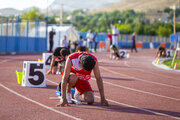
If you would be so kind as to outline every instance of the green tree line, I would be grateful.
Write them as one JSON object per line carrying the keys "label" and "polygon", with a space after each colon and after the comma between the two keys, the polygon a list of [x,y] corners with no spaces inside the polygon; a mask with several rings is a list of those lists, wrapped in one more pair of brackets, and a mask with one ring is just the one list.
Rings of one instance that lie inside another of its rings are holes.
{"label": "green tree line", "polygon": [[[76,10],[71,13],[66,13],[64,16],[64,23],[67,24],[73,24],[76,28],[78,30],[82,32],[86,32],[90,29],[91,29],[95,32],[104,32],[106,33],[108,29],[111,29],[110,24],[116,25],[120,32],[121,33],[126,34],[130,34],[134,32],[137,34],[142,35],[151,35],[168,36],[173,33],[173,24],[172,20],[169,20],[171,21],[166,23],[160,22],[158,22],[154,24],[149,24],[145,23],[145,13],[141,12],[136,12],[132,10],[120,11],[115,10],[115,11],[108,13],[104,13],[88,14],[82,10],[80,9]],[[21,16],[22,19],[28,19],[32,21],[36,19],[37,17],[40,21],[44,19],[43,15],[39,13],[40,12],[36,9],[35,9],[23,14]],[[170,18],[171,19],[172,19],[173,15],[172,17],[173,10],[169,8],[165,8],[164,10],[159,12],[161,12],[168,13]],[[56,20],[54,19],[58,16],[53,16],[49,17],[48,22],[50,24],[57,24]],[[176,17],[180,16],[180,10],[179,7],[176,11]],[[180,24],[176,24],[176,32],[180,31]],[[70,20],[65,19],[69,16],[72,16]]]}
{"label": "green tree line", "polygon": [[[158,22],[154,24],[147,24],[144,19],[145,17],[145,13],[139,12],[135,12],[132,10],[127,10],[122,12],[118,11],[114,11],[109,13],[105,13],[87,14],[80,14],[77,12],[83,12],[79,10],[77,10],[73,12],[77,14],[72,14],[73,16],[73,25],[76,26],[77,29],[84,32],[88,31],[90,29],[97,32],[107,32],[108,29],[110,29],[110,24],[115,24],[118,28],[120,32],[121,33],[126,34],[130,34],[134,32],[137,34],[142,35],[151,35],[168,36],[173,33],[173,24],[172,20],[171,21],[166,23],[160,22]],[[172,9],[166,8],[161,12],[164,12],[169,13],[170,19],[172,19],[172,11],[173,13]],[[180,24],[176,24],[176,30],[177,32],[180,31]],[[180,16],[180,9],[177,9],[176,11],[176,15],[177,17]]]}

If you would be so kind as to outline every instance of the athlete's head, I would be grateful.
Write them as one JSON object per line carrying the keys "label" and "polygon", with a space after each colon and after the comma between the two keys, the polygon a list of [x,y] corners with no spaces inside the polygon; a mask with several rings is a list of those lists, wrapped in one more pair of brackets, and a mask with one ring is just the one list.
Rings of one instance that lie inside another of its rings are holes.
{"label": "athlete's head", "polygon": [[80,52],[86,52],[86,47],[84,46],[79,46],[78,49]]}
{"label": "athlete's head", "polygon": [[69,53],[67,49],[63,48],[60,50],[60,55],[63,57],[67,56],[68,54],[69,56]]}
{"label": "athlete's head", "polygon": [[96,63],[94,58],[92,56],[84,54],[84,55],[81,56],[80,61],[81,64],[84,70],[85,69],[87,71],[91,71],[94,67]]}
{"label": "athlete's head", "polygon": [[117,47],[114,45],[111,47],[114,49]]}

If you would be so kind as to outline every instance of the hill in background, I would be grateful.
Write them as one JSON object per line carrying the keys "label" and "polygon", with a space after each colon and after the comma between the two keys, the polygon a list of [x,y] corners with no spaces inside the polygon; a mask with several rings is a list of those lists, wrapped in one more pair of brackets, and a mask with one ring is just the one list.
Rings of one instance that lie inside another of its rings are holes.
{"label": "hill in background", "polygon": [[179,0],[122,0],[122,1],[111,6],[106,7],[96,10],[90,13],[106,12],[111,12],[115,10],[124,11],[122,10],[132,9],[137,12],[147,12],[151,10],[162,10],[167,7],[171,7],[175,4],[177,5],[179,4]]}
{"label": "hill in background", "polygon": [[13,15],[17,16],[23,13],[22,12],[22,11],[14,9],[15,8],[3,8],[5,9],[0,9],[0,16],[6,16],[7,17]]}

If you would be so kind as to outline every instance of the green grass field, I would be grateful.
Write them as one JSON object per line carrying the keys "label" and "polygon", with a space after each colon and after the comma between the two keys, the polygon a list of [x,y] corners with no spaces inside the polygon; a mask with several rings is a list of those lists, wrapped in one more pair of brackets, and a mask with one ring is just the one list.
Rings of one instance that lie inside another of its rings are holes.
{"label": "green grass field", "polygon": [[162,64],[166,65],[171,68],[174,68],[174,66],[177,62],[178,69],[180,69],[180,59],[175,59],[174,64],[173,62],[173,66],[171,66],[172,60],[171,58],[171,60],[167,60],[162,63]]}

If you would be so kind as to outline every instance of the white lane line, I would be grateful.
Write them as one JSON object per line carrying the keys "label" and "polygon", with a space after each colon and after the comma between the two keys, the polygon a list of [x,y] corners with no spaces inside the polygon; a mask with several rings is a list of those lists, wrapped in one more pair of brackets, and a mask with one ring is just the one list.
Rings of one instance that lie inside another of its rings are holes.
{"label": "white lane line", "polygon": [[180,87],[175,86],[161,83],[155,82],[144,80],[140,78],[135,77],[127,75],[117,72],[111,70],[107,68],[100,66],[100,68],[104,69],[104,70],[115,74],[124,76],[125,77],[130,78],[141,81],[148,83],[155,84],[159,85],[173,88],[180,89]]}
{"label": "white lane line", "polygon": [[[172,77],[159,74],[155,74],[155,73],[149,71],[145,71],[145,70],[138,68],[140,69],[136,68],[130,68],[132,69],[139,70],[139,71],[148,73],[156,75],[167,78],[170,78],[175,80],[177,80]],[[126,60],[124,64],[129,67],[130,67],[130,66]]]}
{"label": "white lane line", "polygon": [[22,98],[27,100],[40,106],[52,111],[67,117],[70,118],[74,119],[75,120],[80,120],[82,119],[73,116],[65,113],[52,108],[38,102],[33,100],[18,93],[13,90],[8,88],[8,87],[5,86],[0,83],[0,86],[12,93],[20,97],[22,97]]}
{"label": "white lane line", "polygon": [[127,62],[126,60],[124,63],[127,67],[131,67]]}
{"label": "white lane line", "polygon": [[[133,91],[142,93],[151,95],[159,97],[168,99],[178,101],[180,101],[180,99],[166,96],[162,95],[149,92],[136,89],[123,86],[116,84],[110,83],[112,82],[103,81],[103,83],[118,87],[125,89],[127,89]],[[57,83],[47,79],[46,80],[54,84],[58,84]],[[96,80],[95,78],[91,78],[91,79]]]}
{"label": "white lane line", "polygon": [[[126,89],[133,91],[142,93],[151,95],[164,98],[173,100],[180,101],[180,99],[166,96],[161,95],[153,93],[140,90],[136,89],[123,86],[115,84],[108,82],[104,81],[102,82],[113,86],[114,86]],[[94,78],[91,79],[96,80]]]}
{"label": "white lane line", "polygon": [[[139,110],[151,113],[157,115],[163,116],[176,119],[180,119],[180,117],[176,117],[171,115],[166,114],[154,111],[143,108],[138,107],[123,103],[119,102],[109,99],[107,99],[108,101],[113,103],[125,106]],[[56,83],[50,80],[46,79],[47,81],[52,83],[58,85],[58,83]],[[94,96],[99,99],[101,98],[98,96]]]}
{"label": "white lane line", "polygon": [[11,61],[9,60],[2,60],[1,62],[0,60],[0,64],[4,63],[8,61]]}

